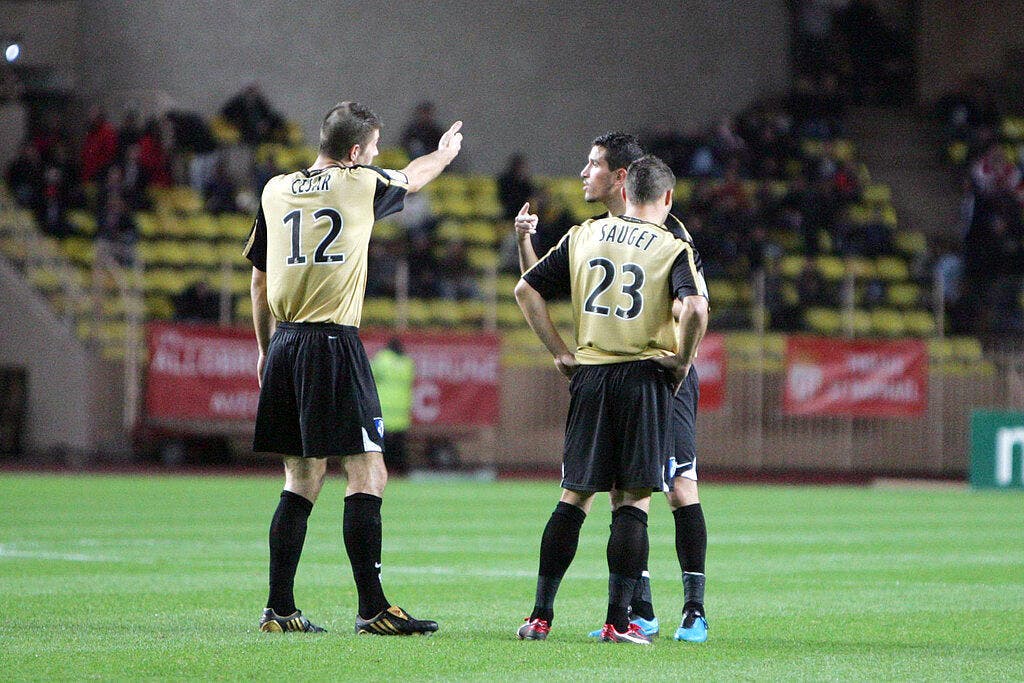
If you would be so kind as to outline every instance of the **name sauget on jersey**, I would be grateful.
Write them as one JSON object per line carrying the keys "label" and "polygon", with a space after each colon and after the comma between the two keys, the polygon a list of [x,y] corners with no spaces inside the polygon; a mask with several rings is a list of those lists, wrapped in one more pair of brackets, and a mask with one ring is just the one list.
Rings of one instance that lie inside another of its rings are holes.
{"label": "name sauget on jersey", "polygon": [[635,247],[643,251],[647,250],[658,236],[657,234],[637,226],[621,224],[600,225],[600,232],[599,241],[612,242]]}
{"label": "name sauget on jersey", "polygon": [[293,195],[315,192],[325,192],[330,190],[329,186],[331,178],[329,174],[324,173],[318,175],[306,178],[302,177],[293,180],[291,186],[291,191]]}

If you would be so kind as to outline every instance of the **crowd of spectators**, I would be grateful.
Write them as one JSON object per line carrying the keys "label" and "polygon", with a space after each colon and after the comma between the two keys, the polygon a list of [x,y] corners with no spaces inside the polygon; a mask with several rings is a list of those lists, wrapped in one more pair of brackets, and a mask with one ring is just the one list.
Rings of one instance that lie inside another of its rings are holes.
{"label": "crowd of spectators", "polygon": [[952,331],[967,334],[1019,334],[1024,331],[1024,312],[1021,305],[1024,282],[1024,157],[1020,154],[1024,140],[1008,138],[1003,125],[1008,113],[995,90],[982,79],[971,79],[936,103],[936,114],[945,136],[946,148],[962,150],[955,160],[959,163],[963,191],[960,206],[959,244],[943,243],[935,262],[936,279],[942,282]]}

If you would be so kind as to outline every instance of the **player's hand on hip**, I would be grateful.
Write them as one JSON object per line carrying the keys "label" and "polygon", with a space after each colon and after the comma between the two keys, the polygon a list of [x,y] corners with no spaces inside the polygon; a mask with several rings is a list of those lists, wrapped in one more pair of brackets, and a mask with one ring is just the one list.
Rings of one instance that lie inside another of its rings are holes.
{"label": "player's hand on hip", "polygon": [[459,132],[462,126],[462,121],[456,121],[442,136],[438,144],[438,150],[447,154],[449,160],[453,159],[460,153],[463,135]]}
{"label": "player's hand on hip", "polygon": [[525,239],[528,235],[536,233],[538,222],[538,215],[529,213],[530,203],[526,202],[520,210],[515,218],[514,225],[517,236],[520,240]]}
{"label": "player's hand on hip", "polygon": [[579,364],[574,355],[570,353],[568,354],[563,354],[555,357],[554,362],[557,369],[568,378],[571,378],[579,368]]}
{"label": "player's hand on hip", "polygon": [[685,362],[676,354],[671,356],[654,358],[653,361],[665,369],[669,374],[671,379],[673,391],[673,395],[677,394],[690,370],[691,364]]}

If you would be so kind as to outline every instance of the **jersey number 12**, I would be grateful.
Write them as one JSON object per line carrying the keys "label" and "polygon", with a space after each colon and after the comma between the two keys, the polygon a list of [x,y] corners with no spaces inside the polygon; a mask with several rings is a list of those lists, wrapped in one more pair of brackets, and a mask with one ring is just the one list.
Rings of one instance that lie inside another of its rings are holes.
{"label": "jersey number 12", "polygon": [[[337,210],[329,208],[321,208],[312,213],[314,223],[326,217],[330,222],[330,229],[315,249],[312,262],[319,264],[332,263],[344,263],[346,254],[340,253],[328,253],[328,250],[341,233],[344,221],[341,215]],[[301,265],[307,263],[307,257],[301,253],[302,211],[297,209],[283,216],[283,221],[286,225],[290,223],[291,237],[291,253],[287,259],[287,265]]]}

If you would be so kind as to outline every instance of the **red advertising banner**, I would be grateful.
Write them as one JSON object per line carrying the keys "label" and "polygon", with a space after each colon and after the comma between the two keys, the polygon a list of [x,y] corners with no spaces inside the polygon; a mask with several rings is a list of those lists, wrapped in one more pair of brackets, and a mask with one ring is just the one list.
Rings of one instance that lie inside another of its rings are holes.
{"label": "red advertising banner", "polygon": [[[146,416],[159,420],[200,421],[210,423],[254,420],[259,393],[256,371],[258,351],[252,329],[166,323],[151,323],[147,330],[149,357],[145,400]],[[416,364],[412,421],[417,424],[475,426],[498,424],[499,413],[500,338],[489,334],[406,333],[397,335]],[[389,331],[359,332],[370,357],[393,336]]]}
{"label": "red advertising banner", "polygon": [[721,409],[724,403],[725,395],[725,381],[727,366],[727,356],[724,343],[725,337],[721,334],[712,333],[705,336],[701,342],[697,357],[694,362],[699,380],[699,400],[698,407],[700,411],[708,410],[713,411]]}
{"label": "red advertising banner", "polygon": [[259,390],[256,374],[258,351],[253,330],[212,326],[165,323],[150,323],[147,328],[149,362],[146,380],[145,408],[148,417],[171,420],[234,421],[255,419]]}
{"label": "red advertising banner", "polygon": [[416,332],[396,333],[385,330],[361,330],[360,336],[370,358],[394,336],[402,341],[405,352],[414,360],[416,371],[413,389],[413,424],[476,426],[494,426],[499,421],[500,337],[494,334],[478,333],[465,334],[436,332],[432,333]]}
{"label": "red advertising banner", "polygon": [[783,410],[786,415],[841,415],[861,417],[896,417],[921,415],[927,407],[927,347],[919,340],[890,341],[846,340],[805,337],[789,337],[786,343],[786,375]]}

